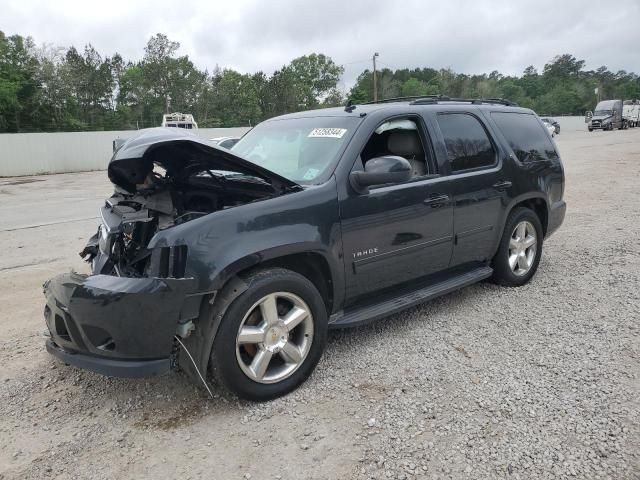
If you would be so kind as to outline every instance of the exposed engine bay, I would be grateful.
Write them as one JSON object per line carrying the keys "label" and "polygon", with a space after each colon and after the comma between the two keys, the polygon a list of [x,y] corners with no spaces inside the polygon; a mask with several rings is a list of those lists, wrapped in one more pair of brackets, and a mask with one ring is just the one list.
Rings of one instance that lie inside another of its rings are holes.
{"label": "exposed engine bay", "polygon": [[[276,196],[299,186],[277,176],[271,177],[271,172],[231,154],[220,150],[193,136],[186,136],[181,132],[164,132],[171,129],[151,129],[150,133],[163,138],[163,142],[150,142],[147,134],[124,143],[115,153],[109,165],[109,178],[115,186],[115,191],[100,210],[101,224],[80,254],[92,267],[93,274],[101,274],[132,277],[152,276],[182,278],[186,261],[186,247],[148,249],[149,242],[157,231],[177,226],[217,211]],[[140,158],[132,157],[133,153],[141,154]]]}

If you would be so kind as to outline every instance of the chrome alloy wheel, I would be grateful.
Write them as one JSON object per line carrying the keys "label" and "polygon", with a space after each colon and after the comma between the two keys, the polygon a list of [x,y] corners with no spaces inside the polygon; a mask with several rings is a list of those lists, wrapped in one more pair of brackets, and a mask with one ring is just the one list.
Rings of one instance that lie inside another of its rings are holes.
{"label": "chrome alloy wheel", "polygon": [[531,222],[525,220],[516,225],[512,233],[509,243],[509,265],[513,273],[518,276],[526,275],[530,270],[536,258],[537,244],[537,234],[535,228]]}
{"label": "chrome alloy wheel", "polygon": [[313,337],[314,323],[310,308],[300,297],[288,292],[276,292],[263,297],[251,307],[240,324],[236,341],[236,358],[243,372],[252,380],[264,384],[277,383],[288,377],[300,367],[306,358],[311,348]]}

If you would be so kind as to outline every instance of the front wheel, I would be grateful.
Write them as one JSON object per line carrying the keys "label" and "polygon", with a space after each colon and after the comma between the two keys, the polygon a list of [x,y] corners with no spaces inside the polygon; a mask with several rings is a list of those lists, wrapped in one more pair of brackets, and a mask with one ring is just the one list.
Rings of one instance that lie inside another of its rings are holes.
{"label": "front wheel", "polygon": [[222,384],[241,398],[257,401],[266,401],[283,395],[298,387],[312,372],[319,360],[326,344],[327,328],[327,312],[322,298],[315,286],[305,277],[289,270],[275,268],[254,272],[245,280],[249,288],[231,304],[223,318],[213,345],[210,364],[212,375]]}
{"label": "front wheel", "polygon": [[492,261],[494,272],[492,277],[495,282],[503,285],[517,287],[528,283],[535,273],[538,267],[542,253],[543,233],[540,221],[536,213],[527,208],[520,207],[513,210],[508,216],[498,250]]}

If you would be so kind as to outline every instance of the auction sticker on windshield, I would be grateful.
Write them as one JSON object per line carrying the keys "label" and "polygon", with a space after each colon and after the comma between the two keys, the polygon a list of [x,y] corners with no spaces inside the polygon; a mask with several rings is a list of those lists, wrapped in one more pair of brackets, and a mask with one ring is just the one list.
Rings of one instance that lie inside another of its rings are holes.
{"label": "auction sticker on windshield", "polygon": [[341,128],[315,128],[309,133],[308,138],[342,138],[347,131],[347,129]]}

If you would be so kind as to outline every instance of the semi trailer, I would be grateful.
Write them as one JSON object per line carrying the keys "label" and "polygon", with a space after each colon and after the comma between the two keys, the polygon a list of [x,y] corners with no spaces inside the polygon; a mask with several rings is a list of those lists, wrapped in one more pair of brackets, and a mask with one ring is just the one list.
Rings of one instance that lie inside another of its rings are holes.
{"label": "semi trailer", "polygon": [[623,114],[622,112],[623,119],[629,127],[633,127],[640,126],[640,100],[625,100],[623,103]]}

